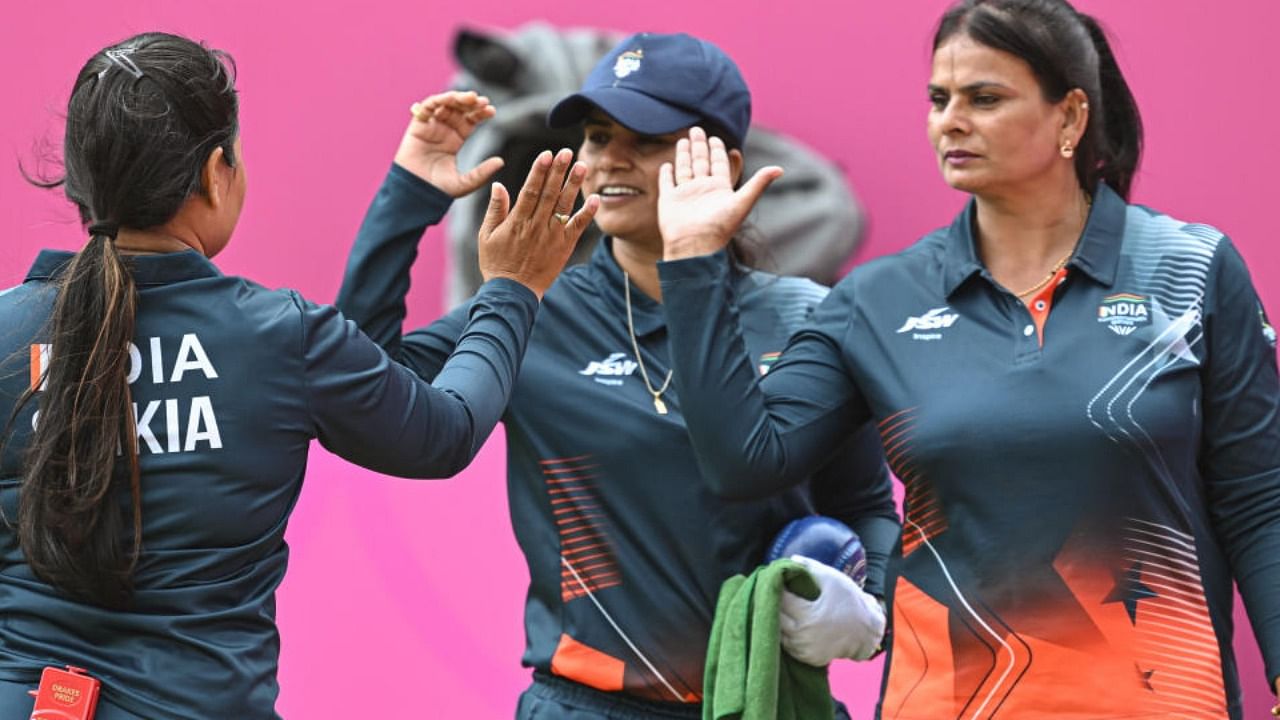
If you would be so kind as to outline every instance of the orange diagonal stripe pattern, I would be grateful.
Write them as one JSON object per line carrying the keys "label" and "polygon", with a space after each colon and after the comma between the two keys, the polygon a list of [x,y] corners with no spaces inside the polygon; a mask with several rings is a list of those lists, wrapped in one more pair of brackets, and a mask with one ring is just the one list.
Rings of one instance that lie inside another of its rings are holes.
{"label": "orange diagonal stripe pattern", "polygon": [[561,575],[561,595],[564,603],[622,583],[615,554],[604,531],[602,521],[604,516],[595,487],[597,464],[591,462],[590,454],[540,461],[553,518],[559,535],[562,562]]}

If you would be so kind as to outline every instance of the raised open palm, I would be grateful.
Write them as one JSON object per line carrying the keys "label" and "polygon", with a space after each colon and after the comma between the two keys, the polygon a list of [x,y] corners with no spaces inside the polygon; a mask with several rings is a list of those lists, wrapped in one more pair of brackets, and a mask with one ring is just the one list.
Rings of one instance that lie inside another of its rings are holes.
{"label": "raised open palm", "polygon": [[469,171],[461,172],[457,165],[457,153],[479,124],[494,116],[496,111],[487,98],[472,92],[452,91],[431,96],[411,107],[412,118],[406,130],[395,158],[397,164],[455,198],[468,194],[482,186],[503,166],[503,160],[491,156]]}
{"label": "raised open palm", "polygon": [[760,169],[739,190],[734,190],[730,158],[723,141],[716,137],[708,138],[704,130],[695,127],[690,129],[689,137],[678,140],[674,163],[664,163],[660,169],[658,211],[659,228],[664,242],[664,258],[670,260],[715,252],[728,243],[769,184],[782,175],[781,167],[771,166]]}
{"label": "raised open palm", "polygon": [[501,183],[493,184],[488,208],[478,234],[478,253],[480,270],[483,278],[507,277],[524,284],[540,298],[566,264],[572,251],[599,208],[600,198],[593,194],[587,197],[582,207],[574,214],[573,207],[587,172],[584,163],[573,163],[573,152],[566,148],[554,154],[546,150],[537,157],[513,205],[509,193]]}

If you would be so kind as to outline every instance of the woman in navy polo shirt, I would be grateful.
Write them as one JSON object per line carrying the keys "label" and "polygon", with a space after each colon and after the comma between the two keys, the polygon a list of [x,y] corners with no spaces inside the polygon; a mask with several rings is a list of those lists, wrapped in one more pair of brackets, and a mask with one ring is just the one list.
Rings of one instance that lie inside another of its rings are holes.
{"label": "woman in navy polo shirt", "polygon": [[[408,477],[443,477],[465,468],[497,422],[510,394],[542,294],[559,271],[591,216],[595,201],[565,224],[551,218],[577,196],[581,171],[562,186],[569,164],[539,163],[508,215],[499,192],[481,237],[481,263],[488,277],[453,353],[431,386],[392,361],[333,308],[311,304],[291,290],[270,291],[242,278],[223,275],[210,260],[226,246],[240,216],[246,185],[234,75],[226,56],[180,36],[146,32],[96,52],[79,71],[68,104],[61,185],[88,228],[77,252],[42,251],[23,284],[0,293],[0,450],[0,717],[13,719],[31,716],[33,690],[45,666],[82,666],[103,684],[97,720],[276,718],[278,644],[274,594],[288,566],[284,531],[302,485],[309,445],[317,437],[328,450],[375,470]],[[69,717],[61,705],[40,715]]]}
{"label": "woman in navy polo shirt", "polygon": [[[838,285],[764,379],[743,359],[737,296],[718,250],[752,202],[724,173],[724,148],[698,133],[665,171],[659,212],[667,262],[659,265],[675,378],[695,448],[716,491],[731,495],[767,492],[806,472],[861,422],[873,419],[906,496],[901,552],[891,568],[892,638],[882,717],[1241,718],[1242,710],[1231,644],[1232,581],[1239,585],[1273,684],[1280,673],[1280,394],[1272,330],[1237,251],[1220,231],[1127,203],[1143,135],[1137,107],[1097,22],[1059,0],[964,0],[945,12],[934,38],[928,130],[945,182],[974,196],[955,222],[898,254],[861,265]],[[797,632],[841,633],[839,620]]]}
{"label": "woman in navy polo shirt", "polygon": [[[582,189],[601,198],[596,221],[607,236],[587,264],[568,269],[547,293],[506,415],[508,488],[513,527],[529,568],[524,664],[533,669],[534,682],[519,700],[518,717],[574,720],[613,718],[699,718],[706,647],[720,584],[732,574],[750,572],[764,559],[769,538],[795,517],[818,511],[843,520],[860,534],[869,554],[868,593],[880,594],[885,559],[899,531],[889,481],[872,427],[845,445],[810,480],[734,502],[710,493],[682,421],[685,405],[674,391],[656,269],[663,247],[657,224],[658,170],[674,157],[677,142],[694,123],[715,127],[729,146],[725,161],[736,178],[750,117],[750,94],[735,64],[714,45],[686,35],[640,34],[623,40],[593,70],[582,89],[552,109],[550,123],[585,127],[578,159],[587,167]],[[448,94],[427,100],[419,109],[353,248],[338,305],[393,356],[429,379],[452,348],[469,310],[467,304],[426,328],[401,336],[409,271],[423,230],[441,218],[458,190],[450,181],[463,135],[445,129],[470,113],[446,109],[456,96]],[[806,280],[777,277],[723,258],[724,269],[739,293],[753,372],[763,373],[827,291]],[[885,621],[878,601],[858,590],[863,632],[823,651],[865,659],[878,646]],[[762,192],[773,170],[746,182],[752,193]]]}

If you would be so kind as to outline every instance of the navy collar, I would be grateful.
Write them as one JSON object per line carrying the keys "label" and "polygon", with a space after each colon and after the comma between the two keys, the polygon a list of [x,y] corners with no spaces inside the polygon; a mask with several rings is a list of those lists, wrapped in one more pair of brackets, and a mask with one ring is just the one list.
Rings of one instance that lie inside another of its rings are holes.
{"label": "navy collar", "polygon": [[[1083,235],[1067,266],[1081,271],[1103,286],[1111,287],[1115,280],[1125,225],[1127,204],[1105,184],[1099,183]],[[948,298],[973,275],[985,273],[985,268],[977,258],[975,238],[972,231],[977,202],[972,198],[946,231],[945,245],[944,292]]]}
{"label": "navy collar", "polygon": [[[596,285],[605,302],[617,313],[618,320],[624,330],[627,328],[626,304],[624,292],[624,275],[612,252],[612,237],[605,236],[597,245],[587,265],[596,273]],[[633,284],[631,288],[632,311],[636,336],[643,337],[666,327],[665,318],[661,304],[640,290]]]}
{"label": "navy collar", "polygon": [[[192,249],[180,252],[151,255],[125,255],[125,262],[138,286],[150,286],[163,285],[186,280],[217,277],[223,274],[204,256]],[[72,252],[52,250],[41,250],[27,275],[26,280],[53,280],[59,275],[74,256]]]}

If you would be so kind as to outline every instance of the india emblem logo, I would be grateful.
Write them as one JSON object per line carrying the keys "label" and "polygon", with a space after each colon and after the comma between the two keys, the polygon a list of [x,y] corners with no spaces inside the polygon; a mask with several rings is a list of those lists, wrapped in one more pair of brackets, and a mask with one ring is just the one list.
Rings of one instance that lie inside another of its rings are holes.
{"label": "india emblem logo", "polygon": [[1105,297],[1098,309],[1098,322],[1107,325],[1110,330],[1119,335],[1129,335],[1143,325],[1151,322],[1149,300],[1146,296],[1129,293],[1121,293]]}
{"label": "india emblem logo", "polygon": [[624,78],[636,72],[640,69],[643,56],[643,50],[635,50],[622,53],[616,60],[613,70],[616,77],[620,79]]}

